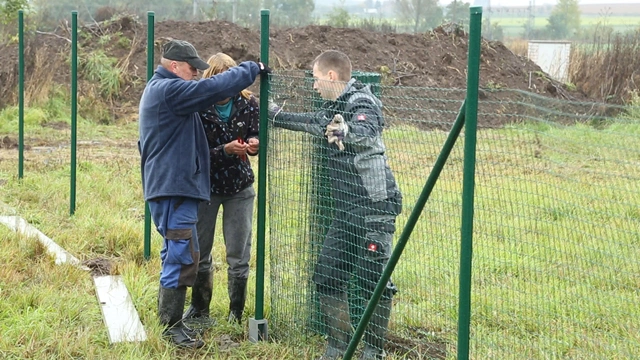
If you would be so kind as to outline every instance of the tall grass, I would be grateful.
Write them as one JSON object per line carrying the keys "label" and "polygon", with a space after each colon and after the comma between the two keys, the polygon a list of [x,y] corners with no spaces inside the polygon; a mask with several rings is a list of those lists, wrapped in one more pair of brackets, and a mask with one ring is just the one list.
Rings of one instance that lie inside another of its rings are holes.
{"label": "tall grass", "polygon": [[506,41],[505,42],[505,46],[515,54],[520,56],[527,57],[528,57],[528,40],[524,39],[510,39]]}
{"label": "tall grass", "polygon": [[608,33],[594,32],[593,41],[589,44],[573,47],[570,62],[569,71],[570,81],[591,98],[605,102],[623,104],[627,102],[631,97],[632,92],[637,90],[640,83],[640,75],[637,71],[640,67],[640,59],[637,55],[640,48],[640,29],[635,31],[622,34],[616,33]]}
{"label": "tall grass", "polygon": [[121,87],[122,69],[117,66],[118,62],[116,58],[110,57],[102,50],[95,50],[80,56],[79,60],[80,70],[84,75],[86,79],[93,83],[98,83],[100,90],[102,96],[108,100],[118,95]]}

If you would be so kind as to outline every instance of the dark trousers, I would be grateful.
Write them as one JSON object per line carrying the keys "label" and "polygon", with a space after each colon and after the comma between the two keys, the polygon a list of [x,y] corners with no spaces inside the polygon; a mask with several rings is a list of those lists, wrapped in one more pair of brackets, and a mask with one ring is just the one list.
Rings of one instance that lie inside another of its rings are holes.
{"label": "dark trousers", "polygon": [[[330,295],[346,291],[351,276],[355,275],[359,285],[367,299],[371,296],[391,254],[393,237],[395,230],[395,219],[399,212],[397,203],[385,201],[350,208],[336,209],[333,221],[325,237],[322,249],[317,262],[313,279],[317,286],[319,294]],[[397,291],[395,285],[389,280],[382,298],[390,299]]]}
{"label": "dark trousers", "polygon": [[222,205],[223,210],[222,221],[222,228],[226,251],[226,259],[228,266],[228,278],[249,278],[249,264],[252,242],[252,225],[255,191],[253,187],[249,187],[233,195],[225,196],[211,195],[211,202],[202,202],[199,207],[198,212],[197,232],[201,255],[198,273],[211,273],[212,256],[211,255],[218,212]]}

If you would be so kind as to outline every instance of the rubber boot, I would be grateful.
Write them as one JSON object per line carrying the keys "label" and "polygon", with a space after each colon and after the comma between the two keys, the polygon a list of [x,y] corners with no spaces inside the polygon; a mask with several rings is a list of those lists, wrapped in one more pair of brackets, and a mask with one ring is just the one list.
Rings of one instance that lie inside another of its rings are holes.
{"label": "rubber boot", "polygon": [[163,336],[177,346],[187,348],[199,348],[204,346],[204,342],[193,335],[182,323],[182,314],[184,307],[186,295],[186,287],[182,287],[177,289],[170,289],[161,287],[159,291],[158,302],[158,313],[161,324],[165,326],[165,330],[163,332]]}
{"label": "rubber boot", "polygon": [[342,359],[350,341],[352,333],[350,321],[348,299],[346,291],[333,295],[319,295],[320,309],[326,319],[326,327],[328,342],[324,353],[319,360],[329,360]]}
{"label": "rubber boot", "polygon": [[235,322],[239,324],[242,322],[242,317],[246,300],[247,286],[248,278],[230,277],[228,279],[228,292],[230,301],[229,308],[229,312],[228,321],[231,323]]}
{"label": "rubber boot", "polygon": [[194,329],[199,329],[208,328],[214,325],[215,321],[210,316],[210,305],[212,297],[212,272],[199,272],[196,277],[192,290],[191,304],[183,316],[183,320],[185,324]]}
{"label": "rubber boot", "polygon": [[373,360],[384,359],[386,355],[384,351],[385,337],[388,327],[392,304],[392,299],[381,299],[378,304],[372,315],[368,325],[365,331],[363,339],[365,344],[364,349],[358,360]]}

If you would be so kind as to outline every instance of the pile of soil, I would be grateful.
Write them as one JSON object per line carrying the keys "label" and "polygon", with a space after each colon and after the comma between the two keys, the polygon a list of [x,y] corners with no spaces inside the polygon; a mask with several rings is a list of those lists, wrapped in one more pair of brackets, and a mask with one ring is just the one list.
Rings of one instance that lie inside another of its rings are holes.
{"label": "pile of soil", "polygon": [[[430,32],[417,34],[384,34],[357,29],[312,25],[308,27],[272,30],[270,38],[270,65],[275,71],[307,70],[313,59],[324,50],[337,49],[350,56],[355,71],[383,73],[385,84],[399,86],[465,89],[466,85],[468,35],[455,27],[440,27]],[[80,52],[103,48],[109,56],[117,58],[128,70],[129,79],[120,92],[110,103],[115,117],[133,119],[146,79],[146,42],[147,30],[146,25],[129,16],[81,27]],[[515,89],[555,98],[586,100],[580,92],[570,91],[544,74],[536,64],[523,57],[514,54],[501,43],[483,40],[481,58],[481,97],[508,101],[511,92],[492,91],[496,89]],[[227,53],[239,62],[246,60],[258,60],[260,56],[260,33],[225,21],[191,22],[165,21],[155,24],[155,64],[159,59],[161,44],[170,39],[184,39],[194,44],[203,59],[217,52]],[[38,73],[36,55],[39,49],[44,49],[50,61],[41,62],[53,76],[53,81],[69,85],[69,28],[61,28],[52,34],[35,33],[30,37],[26,49],[26,62],[27,86],[38,81],[28,75]],[[15,102],[17,83],[17,46],[13,44],[0,47],[0,63],[5,64],[0,70],[0,108]],[[507,118],[488,120],[487,126],[498,126]],[[117,46],[122,37],[129,38],[131,46]],[[109,43],[104,43],[105,34],[116,34]],[[403,113],[401,118],[412,118],[411,114]],[[81,78],[80,92],[86,88]],[[396,94],[407,94],[403,87]],[[453,111],[457,110],[458,104],[453,104]]]}

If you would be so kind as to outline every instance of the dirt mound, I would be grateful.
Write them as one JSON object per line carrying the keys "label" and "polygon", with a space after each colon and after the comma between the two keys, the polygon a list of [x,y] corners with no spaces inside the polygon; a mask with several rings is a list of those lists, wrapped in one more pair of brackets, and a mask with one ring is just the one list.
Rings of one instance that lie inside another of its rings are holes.
{"label": "dirt mound", "polygon": [[[341,50],[350,56],[355,70],[382,73],[385,84],[419,87],[466,88],[467,34],[455,28],[440,27],[430,32],[419,34],[385,34],[355,29],[313,25],[308,27],[273,30],[270,39],[270,65],[276,70],[288,70],[309,69],[309,64],[320,52],[330,49]],[[110,100],[112,112],[118,117],[133,116],[146,79],[146,25],[126,16],[119,19],[81,28],[79,53],[102,48],[110,56],[118,59],[118,65],[128,70],[128,79],[117,96]],[[169,39],[183,39],[193,43],[205,59],[217,52],[226,52],[238,61],[260,59],[260,33],[225,21],[191,22],[166,21],[155,24],[155,63],[158,63],[161,45]],[[585,100],[580,93],[570,92],[560,84],[552,81],[532,62],[511,52],[501,42],[482,42],[480,87],[491,90],[505,88],[522,90],[546,96]],[[46,49],[46,53],[59,58],[58,62],[44,62],[55,75],[53,81],[69,84],[69,30],[63,27],[54,34],[33,34],[27,49],[27,74],[35,73],[37,49]],[[15,100],[17,77],[17,49],[15,45],[0,47],[0,62],[6,65],[0,71],[0,99],[5,99],[1,107]],[[123,36],[129,40],[126,46],[117,46]],[[81,78],[80,95],[86,87],[86,81]],[[28,77],[28,83],[37,81]],[[119,36],[106,37],[106,33]]]}

